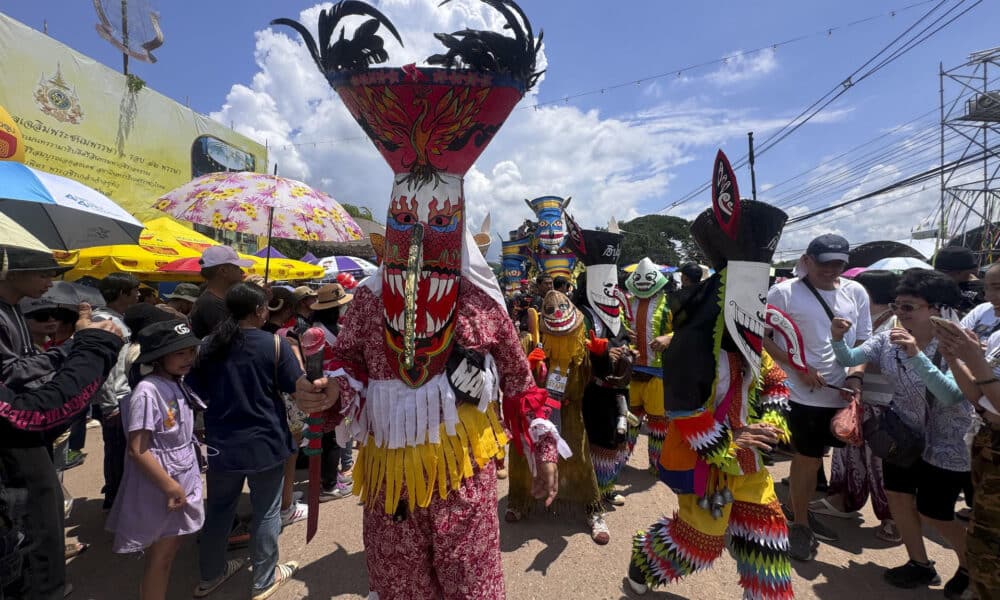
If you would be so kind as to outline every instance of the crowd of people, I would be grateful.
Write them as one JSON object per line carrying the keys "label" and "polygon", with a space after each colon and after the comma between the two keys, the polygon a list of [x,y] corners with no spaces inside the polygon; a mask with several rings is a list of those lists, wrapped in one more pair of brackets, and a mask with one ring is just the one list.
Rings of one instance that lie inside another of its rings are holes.
{"label": "crowd of people", "polygon": [[[766,302],[796,325],[797,339],[766,331],[757,384],[748,378],[753,369],[734,349],[720,351],[714,390],[743,389],[743,409],[729,408],[728,439],[719,455],[710,431],[677,406],[679,354],[695,354],[690,335],[679,338],[674,319],[690,329],[710,278],[703,266],[683,264],[676,280],[646,258],[603,302],[608,260],[593,260],[578,279],[540,274],[507,299],[507,308],[534,382],[558,403],[550,432],[540,418],[534,458],[513,450],[505,521],[514,524],[530,516],[537,499],[580,507],[596,544],[610,542],[605,509],[627,503],[616,480],[642,432],[649,436],[649,470],[679,493],[680,510],[635,536],[627,581],[638,594],[709,566],[726,530],[744,545],[735,547],[743,586],[765,598],[792,597],[789,572],[763,585],[767,568],[781,570],[782,560],[814,561],[820,541],[836,541],[843,530],[828,519],[854,516],[870,498],[879,525],[874,536],[905,547],[909,561],[885,567],[885,583],[906,590],[943,582],[923,543],[928,526],[946,540],[961,565],[943,585],[946,598],[992,598],[998,595],[1000,437],[1000,265],[979,271],[969,250],[949,247],[938,253],[935,270],[866,271],[847,279],[848,241],[832,233],[814,239],[789,279],[771,282]],[[16,568],[2,560],[5,597],[51,599],[70,594],[64,560],[86,548],[66,544],[62,524],[73,503],[60,474],[82,462],[88,420],[99,423],[104,446],[104,507],[115,553],[143,553],[142,599],[166,598],[173,560],[185,536],[198,534],[200,579],[193,596],[205,598],[250,565],[254,600],[270,597],[298,569],[295,561],[279,561],[278,538],[284,525],[308,518],[308,508],[292,486],[309,414],[339,407],[323,419],[320,502],[352,495],[355,441],[335,431],[359,426],[349,417],[355,383],[344,357],[368,350],[358,322],[336,343],[355,294],[339,285],[289,287],[246,278],[239,255],[224,245],[207,249],[201,260],[204,285],[180,284],[169,295],[144,294],[141,282],[125,273],[76,284],[55,281],[66,269],[40,253],[9,248],[0,291],[0,376],[5,550],[21,558]],[[390,523],[413,517],[431,490],[405,492],[406,473],[391,497],[359,485],[369,521],[385,511]],[[737,471],[721,469],[705,490],[681,480],[693,438],[704,442],[696,454],[715,466],[731,451],[740,465]],[[313,326],[323,334],[325,372],[348,380],[307,379],[300,337]],[[471,450],[475,486],[493,486],[506,472],[502,451]],[[778,505],[766,467],[782,448],[792,456],[785,503]],[[558,460],[559,494],[537,484],[541,466]],[[773,533],[768,558],[753,549],[753,537]],[[236,514],[244,486],[249,486],[251,515]],[[499,416],[502,390],[493,388],[489,413]],[[248,545],[250,557],[227,559],[227,549]],[[494,432],[498,449],[512,432],[508,423]]]}

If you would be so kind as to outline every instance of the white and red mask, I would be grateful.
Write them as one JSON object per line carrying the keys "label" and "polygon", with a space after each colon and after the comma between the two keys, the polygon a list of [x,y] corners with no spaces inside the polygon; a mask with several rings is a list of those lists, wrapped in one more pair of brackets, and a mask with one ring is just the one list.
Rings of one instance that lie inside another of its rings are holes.
{"label": "white and red mask", "polygon": [[464,234],[464,203],[462,179],[457,176],[441,173],[436,185],[411,186],[404,175],[397,175],[388,211],[384,248],[381,292],[384,306],[387,350],[391,364],[399,364],[399,375],[411,386],[419,385],[443,370],[453,345],[458,294],[462,273],[462,242]]}

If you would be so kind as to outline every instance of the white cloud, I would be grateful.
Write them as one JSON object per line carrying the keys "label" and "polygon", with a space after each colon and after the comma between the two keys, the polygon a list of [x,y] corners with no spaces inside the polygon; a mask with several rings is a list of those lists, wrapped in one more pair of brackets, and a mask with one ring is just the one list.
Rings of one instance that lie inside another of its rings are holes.
{"label": "white cloud", "polygon": [[746,52],[738,50],[727,54],[727,58],[718,69],[706,75],[706,79],[718,85],[732,84],[761,78],[773,72],[778,67],[774,48],[766,48],[761,50]]}
{"label": "white cloud", "polygon": [[[666,197],[672,178],[671,169],[692,159],[691,151],[697,147],[722,144],[727,138],[753,130],[762,135],[783,125],[788,118],[760,119],[750,112],[712,107],[698,97],[681,104],[665,103],[633,114],[610,117],[563,103],[528,109],[534,98],[525,98],[466,177],[467,223],[476,229],[488,210],[492,215],[494,231],[504,235],[532,215],[522,200],[545,194],[572,196],[571,212],[583,226],[605,225],[611,215],[622,221],[639,215],[638,206]],[[235,125],[236,130],[269,145],[272,164],[278,164],[280,174],[308,182],[341,201],[369,207],[379,219],[384,215],[391,187],[391,172],[323,77],[295,33],[284,27],[257,32],[255,58],[259,70],[248,85],[234,85],[220,110],[210,115],[221,122]],[[379,7],[402,32],[405,49],[387,38],[391,66],[417,62],[442,49],[432,33],[468,28],[502,30],[502,18],[481,2],[457,0],[438,8],[438,0],[382,0]],[[761,73],[774,68],[749,56],[738,64],[725,65],[730,77],[744,77],[741,73]],[[314,31],[319,10],[329,4],[303,10],[299,20]],[[815,124],[842,119],[845,111],[832,111],[814,120]],[[490,255],[496,255],[499,244],[494,243]],[[545,68],[544,48],[539,67]]]}

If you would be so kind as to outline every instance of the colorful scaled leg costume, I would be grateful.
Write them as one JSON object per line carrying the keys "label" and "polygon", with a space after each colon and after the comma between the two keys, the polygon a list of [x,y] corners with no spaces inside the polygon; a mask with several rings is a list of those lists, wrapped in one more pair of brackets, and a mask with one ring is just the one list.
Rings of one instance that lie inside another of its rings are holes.
{"label": "colorful scaled leg costume", "polygon": [[660,476],[678,495],[679,510],[671,517],[665,517],[634,537],[629,573],[629,585],[639,593],[711,566],[723,551],[727,531],[746,600],[782,600],[793,597],[786,522],[768,474],[756,449],[740,447],[735,441],[743,428],[762,422],[774,426],[787,441],[786,415],[789,402],[784,373],[762,350],[766,290],[770,259],[787,216],[780,210],[760,202],[739,199],[731,170],[720,150],[713,173],[713,208],[702,213],[692,225],[692,234],[718,273],[695,287],[681,292],[673,307],[674,336],[663,357],[665,405],[669,429],[660,459]]}
{"label": "colorful scaled leg costume", "polygon": [[[490,403],[502,389],[505,424],[532,466],[557,460],[557,449],[569,455],[552,421],[553,403],[534,383],[497,283],[466,227],[463,176],[537,76],[534,69],[536,47],[530,26],[512,1],[488,2],[499,9],[521,42],[496,34],[472,48],[463,38],[481,35],[467,30],[438,37],[448,40],[449,53],[427,59],[446,68],[369,68],[388,59],[379,30],[400,36],[382,13],[359,2],[343,2],[319,13],[319,45],[300,23],[280,20],[300,32],[325,76],[395,172],[380,271],[356,291],[354,307],[344,315],[328,373],[341,388],[338,404],[324,415],[343,443],[353,438],[363,444],[354,471],[355,490],[365,502],[364,536],[371,597],[382,600],[455,598],[501,599],[505,596],[500,557],[494,459],[502,454],[507,437]],[[339,30],[342,16],[369,16],[352,37]],[[490,65],[466,55],[496,43]],[[474,69],[452,69],[456,62],[473,65]]]}
{"label": "colorful scaled leg costume", "polygon": [[[549,397],[561,401],[561,435],[574,454],[560,465],[560,487],[557,502],[563,507],[583,509],[595,529],[595,517],[602,515],[604,510],[584,425],[582,403],[584,389],[590,379],[589,353],[586,346],[587,334],[583,316],[563,293],[552,290],[543,298],[538,346],[530,351],[529,358],[539,384],[547,389]],[[536,502],[531,495],[531,475],[528,464],[523,457],[513,453],[511,457],[511,475],[508,502],[508,520],[514,521],[530,513]]]}
{"label": "colorful scaled leg costume", "polygon": [[647,256],[639,262],[635,270],[627,279],[625,285],[631,295],[630,304],[632,319],[632,329],[637,337],[634,346],[637,354],[630,389],[631,411],[639,417],[644,415],[649,433],[648,450],[650,468],[655,472],[659,463],[660,454],[667,428],[667,423],[664,413],[661,352],[653,351],[649,346],[656,338],[672,335],[672,321],[667,299],[668,279]]}
{"label": "colorful scaled leg costume", "polygon": [[605,498],[613,498],[616,481],[629,456],[630,448],[627,438],[628,387],[632,372],[632,353],[626,350],[618,359],[610,351],[615,348],[628,348],[628,336],[621,313],[622,302],[617,283],[617,264],[620,253],[622,234],[616,231],[581,230],[572,227],[570,241],[586,266],[584,300],[580,308],[583,313],[589,338],[588,349],[590,353],[591,377],[583,393],[583,416],[600,491]]}

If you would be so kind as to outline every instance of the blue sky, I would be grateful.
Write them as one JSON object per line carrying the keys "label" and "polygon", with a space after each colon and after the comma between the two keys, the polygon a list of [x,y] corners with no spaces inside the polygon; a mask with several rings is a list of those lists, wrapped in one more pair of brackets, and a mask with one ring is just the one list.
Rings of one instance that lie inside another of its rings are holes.
{"label": "blue sky", "polygon": [[[489,207],[501,233],[529,215],[519,197],[546,194],[572,196],[577,218],[588,226],[658,211],[707,180],[715,148],[722,147],[734,160],[746,151],[746,130],[754,128],[759,141],[831,88],[934,5],[930,3],[825,34],[812,34],[913,4],[918,0],[814,2],[665,2],[657,0],[618,2],[521,0],[536,29],[544,29],[547,72],[535,96],[524,98],[523,106],[635,80],[804,35],[806,39],[737,60],[549,105],[542,111],[522,110],[502,131],[466,181],[473,227]],[[160,11],[166,42],[153,66],[132,61],[133,70],[156,90],[281,148],[271,152],[285,173],[323,188],[339,199],[384,211],[391,175],[355,128],[295,42],[282,30],[261,34],[271,17],[294,17],[313,6],[311,2],[160,0],[151,4]],[[987,1],[870,79],[854,87],[816,119],[757,160],[757,183],[763,199],[768,185],[820,166],[799,181],[814,179],[837,165],[830,158],[938,105],[938,64],[959,65],[970,52],[999,45],[1000,3]],[[841,231],[857,242],[888,236],[899,238],[933,209],[937,190],[926,190],[899,201],[842,213],[811,228],[789,228],[781,247],[795,250],[821,229]],[[89,2],[15,2],[2,6],[5,13],[39,30],[47,19],[49,35],[117,69],[121,56],[94,32],[95,15]],[[795,215],[924,168],[899,153],[834,190],[820,185],[801,198],[772,198]],[[460,22],[462,13],[448,15],[429,0],[382,0],[381,7],[403,33],[409,51],[433,46],[433,40],[410,38]],[[668,213],[688,217],[709,204],[706,193]],[[470,0],[462,0],[471,16],[489,21],[491,12]],[[751,183],[745,169],[737,174],[747,197]]]}

